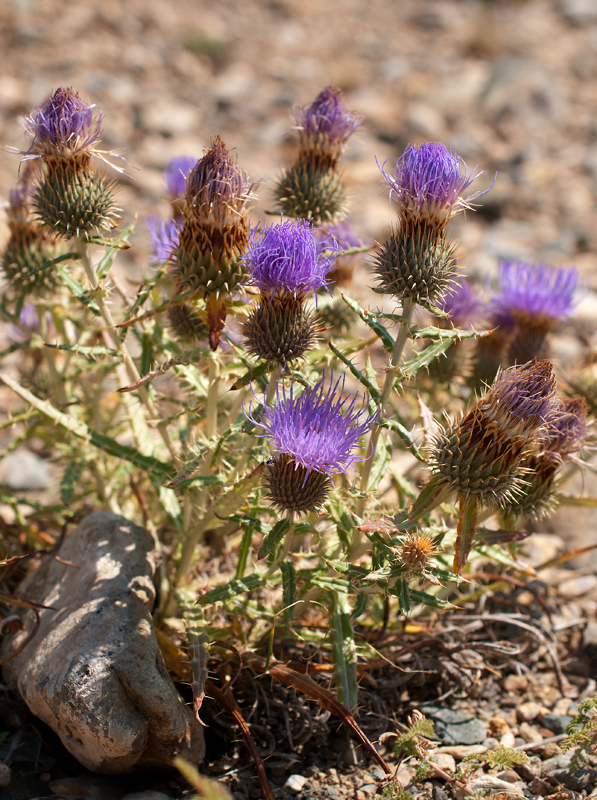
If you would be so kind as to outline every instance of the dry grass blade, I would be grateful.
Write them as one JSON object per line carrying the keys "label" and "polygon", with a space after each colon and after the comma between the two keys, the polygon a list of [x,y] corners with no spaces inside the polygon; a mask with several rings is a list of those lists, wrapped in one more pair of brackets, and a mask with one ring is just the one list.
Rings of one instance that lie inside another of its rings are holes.
{"label": "dry grass blade", "polygon": [[234,698],[228,689],[225,693],[215,685],[214,682],[208,679],[206,685],[209,690],[210,696],[214,698],[217,702],[233,716],[239,727],[244,741],[251,753],[255,762],[258,778],[262,793],[266,800],[276,800],[276,797],[267,777],[263,760],[258,751],[248,726]]}
{"label": "dry grass blade", "polygon": [[[282,663],[270,663],[266,673],[317,701],[321,707],[341,719],[343,723],[352,730],[362,744],[373,756],[387,774],[393,774],[393,770],[388,765],[358,725],[350,712],[330,691],[320,686],[307,675],[296,671]],[[265,663],[255,655],[244,653],[244,659],[248,664],[261,671],[265,671]]]}

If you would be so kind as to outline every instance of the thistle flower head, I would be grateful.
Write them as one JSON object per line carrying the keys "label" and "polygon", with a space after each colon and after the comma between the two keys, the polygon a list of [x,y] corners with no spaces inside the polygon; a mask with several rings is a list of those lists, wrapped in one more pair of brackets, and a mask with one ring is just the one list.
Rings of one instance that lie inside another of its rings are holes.
{"label": "thistle flower head", "polygon": [[101,123],[102,115],[94,116],[94,105],[87,105],[72,88],[59,88],[47,101],[32,112],[26,119],[26,130],[34,138],[28,154],[44,156],[68,156],[90,150],[99,140],[102,135]]}
{"label": "thistle flower head", "polygon": [[582,447],[587,435],[587,420],[588,408],[585,399],[578,396],[562,401],[561,413],[553,421],[546,430],[544,442],[544,448],[546,452],[553,453],[565,458],[579,451]]}
{"label": "thistle flower head", "polygon": [[317,241],[309,223],[304,220],[297,219],[280,222],[252,232],[248,249],[243,261],[251,276],[251,283],[256,286],[264,293],[289,293],[296,297],[311,290],[315,291],[330,284],[326,274],[333,268],[338,247],[335,241],[329,236]]}
{"label": "thistle flower head", "polygon": [[468,327],[482,316],[486,305],[482,299],[466,280],[461,280],[460,285],[456,285],[449,291],[437,300],[437,307],[441,310],[450,315],[449,323],[459,328],[463,328]]}
{"label": "thistle flower head", "polygon": [[559,320],[563,320],[571,314],[576,301],[575,295],[579,286],[579,276],[576,268],[554,268],[544,264],[533,264],[505,259],[499,266],[499,275],[500,291],[493,299],[493,304],[497,311],[503,314],[509,314],[521,328],[536,328],[546,332]]}
{"label": "thistle flower head", "polygon": [[454,281],[459,275],[456,248],[453,242],[447,240],[442,227],[411,219],[403,223],[387,237],[378,247],[372,266],[380,285],[374,289],[380,293],[394,295],[402,301],[408,299],[427,307],[433,306],[441,296],[450,291]]}
{"label": "thistle flower head", "polygon": [[212,141],[211,147],[189,172],[186,185],[186,196],[188,204],[197,216],[203,219],[211,219],[224,220],[242,212],[249,200],[253,198],[256,184],[250,182],[246,172],[240,168],[218,135]]}
{"label": "thistle flower head", "polygon": [[185,194],[187,185],[187,180],[190,173],[193,168],[197,163],[197,158],[189,156],[178,156],[169,161],[164,170],[164,179],[166,184],[167,190],[172,197],[179,197]]}
{"label": "thistle flower head", "polygon": [[305,390],[296,398],[293,383],[288,392],[278,384],[276,400],[272,408],[265,406],[263,415],[257,420],[250,412],[246,415],[260,430],[259,435],[267,438],[278,454],[268,467],[269,495],[275,505],[286,510],[301,512],[313,510],[323,502],[331,486],[330,479],[332,475],[346,472],[355,463],[364,459],[355,452],[362,437],[375,422],[376,415],[368,415],[366,397],[358,407],[358,396],[343,396],[344,379],[333,380],[325,389],[325,374],[314,388]]}
{"label": "thistle flower head", "polygon": [[436,551],[435,545],[431,536],[425,532],[409,533],[405,538],[399,551],[399,558],[407,569],[415,572],[423,570],[427,567]]}
{"label": "thistle flower head", "polygon": [[461,499],[482,502],[502,507],[523,492],[529,470],[525,463],[533,454],[542,451],[544,433],[561,412],[561,404],[555,395],[555,382],[550,362],[531,363],[499,372],[489,390],[461,419],[437,434],[431,448],[429,461],[433,475],[432,484],[455,492]]}
{"label": "thistle flower head", "polygon": [[174,273],[181,290],[190,289],[204,294],[207,301],[207,313],[211,346],[214,350],[218,347],[227,312],[222,295],[233,291],[247,280],[247,271],[241,260],[248,244],[249,222],[246,214],[248,201],[252,198],[256,184],[249,182],[246,174],[231,156],[220,137],[216,136],[210,148],[189,173],[182,208],[182,217],[179,241],[174,254]]}
{"label": "thistle flower head", "polygon": [[386,185],[390,191],[390,201],[394,202],[402,219],[431,220],[436,223],[445,224],[454,215],[465,208],[470,208],[470,202],[485,192],[465,196],[466,191],[478,175],[475,168],[469,174],[463,159],[441,143],[424,143],[418,147],[410,144],[396,163],[394,175],[385,170],[386,161],[380,168]]}
{"label": "thistle flower head", "polygon": [[539,362],[530,362],[521,366],[499,371],[489,391],[479,402],[487,418],[496,420],[502,425],[504,437],[518,434],[520,426],[535,429],[548,424],[558,415],[560,402],[555,396],[556,384],[551,363],[546,360]]}
{"label": "thistle flower head", "polygon": [[308,142],[312,146],[343,145],[358,128],[362,121],[362,117],[348,110],[344,102],[341,90],[333,86],[329,86],[320,92],[310,105],[293,107],[293,112],[301,137],[302,144]]}
{"label": "thistle flower head", "polygon": [[530,519],[536,521],[548,515],[557,506],[557,497],[558,473],[563,463],[573,457],[581,448],[586,438],[587,426],[586,420],[587,408],[584,398],[577,397],[564,400],[560,405],[559,412],[555,414],[543,433],[543,449],[530,455],[522,465],[527,469],[527,480],[520,494],[510,498],[504,506],[503,513],[505,524],[511,526],[518,520]]}
{"label": "thistle flower head", "polygon": [[32,294],[42,296],[55,289],[58,283],[56,271],[48,263],[64,252],[53,232],[42,226],[33,214],[35,182],[40,178],[40,170],[35,162],[27,162],[16,185],[10,190],[7,212],[7,219],[10,235],[3,251],[0,256],[0,272],[4,274],[12,292],[21,296]]}
{"label": "thistle flower head", "polygon": [[153,253],[151,259],[152,263],[157,264],[165,264],[172,260],[174,253],[179,241],[180,233],[180,223],[175,219],[164,220],[156,216],[149,216],[145,220],[149,235]]}

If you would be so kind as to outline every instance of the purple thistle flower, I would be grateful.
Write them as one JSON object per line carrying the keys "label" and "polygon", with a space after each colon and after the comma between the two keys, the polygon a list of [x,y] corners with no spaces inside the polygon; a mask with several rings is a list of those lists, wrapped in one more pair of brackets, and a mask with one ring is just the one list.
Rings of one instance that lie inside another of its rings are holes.
{"label": "purple thistle flower", "polygon": [[476,172],[476,168],[468,175],[465,161],[441,143],[423,143],[418,147],[409,145],[397,162],[393,176],[385,170],[386,162],[380,167],[385,183],[390,191],[390,201],[394,201],[401,215],[410,219],[431,218],[445,223],[454,215],[464,208],[470,208],[470,202],[486,192],[480,192],[464,197],[464,193],[480,174]]}
{"label": "purple thistle flower", "polygon": [[276,403],[270,408],[264,404],[264,414],[258,421],[248,412],[247,417],[262,431],[258,435],[266,437],[279,454],[289,457],[295,463],[295,469],[302,465],[307,475],[313,471],[330,476],[347,471],[354,463],[365,460],[353,451],[359,446],[361,437],[369,431],[377,418],[377,414],[369,415],[365,396],[357,409],[358,395],[343,397],[344,387],[344,378],[339,378],[334,385],[332,372],[329,388],[324,388],[325,374],[314,388],[304,390],[298,397],[294,397],[294,382],[290,387],[288,396],[282,382],[282,393],[278,382]]}
{"label": "purple thistle flower", "polygon": [[[462,280],[459,286],[455,286],[452,291],[445,294],[436,302],[439,309],[450,315],[450,322],[457,327],[461,328],[468,326],[482,315],[486,307],[485,303],[466,280]],[[441,320],[443,324],[447,320]]]}
{"label": "purple thistle flower", "polygon": [[86,104],[72,88],[59,88],[45,103],[32,112],[26,119],[26,130],[34,139],[28,154],[43,155],[70,155],[88,150],[102,137],[101,123],[102,115],[95,117],[93,111],[96,106]]}
{"label": "purple thistle flower", "polygon": [[155,216],[150,216],[145,219],[148,230],[153,251],[153,256],[151,260],[155,263],[160,264],[166,263],[173,258],[174,251],[179,242],[180,232],[180,225],[178,221],[173,219],[165,220]]}
{"label": "purple thistle flower", "polygon": [[183,196],[186,190],[188,176],[193,168],[197,163],[198,159],[190,156],[180,156],[174,158],[169,161],[164,170],[164,178],[168,192],[174,197]]}
{"label": "purple thistle flower", "polygon": [[562,401],[561,413],[547,428],[544,445],[546,452],[558,455],[563,458],[567,457],[581,449],[587,434],[587,415],[588,411],[586,401],[578,396]]}
{"label": "purple thistle flower", "polygon": [[478,402],[488,420],[492,419],[502,423],[503,435],[507,438],[520,433],[515,420],[519,420],[522,426],[534,434],[537,427],[548,424],[559,416],[560,402],[555,396],[555,379],[550,361],[545,360],[540,362],[532,362],[505,370],[499,371],[488,393]]}
{"label": "purple thistle flower", "polygon": [[574,296],[579,284],[579,276],[576,268],[553,268],[545,264],[536,265],[517,261],[504,260],[499,267],[500,292],[493,297],[493,305],[498,312],[512,316],[519,323],[538,324],[548,330],[556,321],[565,319],[571,312],[576,302]]}
{"label": "purple thistle flower", "polygon": [[293,107],[293,112],[297,125],[301,130],[301,135],[320,143],[326,142],[330,144],[344,144],[362,123],[362,117],[348,110],[343,100],[341,90],[330,85],[321,91],[310,105]]}
{"label": "purple thistle flower", "polygon": [[248,249],[243,261],[251,276],[251,282],[264,293],[285,292],[297,296],[309,291],[327,287],[330,282],[326,277],[327,273],[333,269],[338,247],[334,239],[329,237],[317,242],[313,230],[307,221],[296,219],[266,226],[260,231],[254,229],[251,234]]}

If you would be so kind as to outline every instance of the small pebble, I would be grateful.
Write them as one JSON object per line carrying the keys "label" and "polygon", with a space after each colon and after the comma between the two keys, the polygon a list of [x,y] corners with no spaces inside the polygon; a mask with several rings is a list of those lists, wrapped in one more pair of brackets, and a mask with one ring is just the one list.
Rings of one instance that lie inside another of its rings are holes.
{"label": "small pebble", "polygon": [[502,682],[502,686],[505,691],[512,692],[524,692],[528,687],[528,679],[526,676],[513,674],[514,675],[508,675]]}
{"label": "small pebble", "polygon": [[517,720],[520,722],[530,722],[538,718],[545,707],[535,702],[531,701],[522,704],[517,707],[516,712]]}
{"label": "small pebble", "polygon": [[291,774],[288,778],[284,784],[283,788],[292,793],[297,793],[301,791],[305,784],[307,779],[303,775],[297,774]]}
{"label": "small pebble", "polygon": [[489,720],[488,726],[490,734],[495,737],[499,740],[503,735],[507,733],[512,733],[508,722],[501,717],[494,717]]}
{"label": "small pebble", "polygon": [[564,715],[569,713],[569,710],[572,703],[572,699],[565,697],[560,697],[557,701],[552,708],[551,713],[559,716]]}
{"label": "small pebble", "polygon": [[537,756],[531,756],[527,761],[516,766],[516,771],[521,778],[529,782],[536,778],[540,777],[542,770],[542,760]]}
{"label": "small pebble", "polygon": [[498,773],[496,777],[509,783],[515,783],[520,781],[520,777],[518,773],[512,769],[508,769],[502,771]]}
{"label": "small pebble", "polygon": [[562,752],[557,742],[549,742],[537,748],[536,748],[535,752],[544,760],[549,759],[554,757]]}
{"label": "small pebble", "polygon": [[543,738],[540,733],[538,728],[535,726],[533,726],[526,722],[522,722],[519,727],[519,734],[527,743],[539,741]]}
{"label": "small pebble", "polygon": [[451,773],[455,772],[456,768],[456,762],[454,756],[448,753],[443,753],[433,752],[429,757],[430,760],[446,772]]}
{"label": "small pebble", "polygon": [[360,787],[358,791],[362,792],[366,796],[375,794],[377,790],[377,784],[365,784]]}
{"label": "small pebble", "polygon": [[558,593],[562,596],[567,598],[578,597],[583,595],[597,587],[597,576],[593,575],[585,575],[568,579],[559,584],[558,589]]}
{"label": "small pebble", "polygon": [[515,737],[514,732],[510,731],[505,733],[501,738],[500,736],[499,744],[504,747],[511,748],[515,747]]}

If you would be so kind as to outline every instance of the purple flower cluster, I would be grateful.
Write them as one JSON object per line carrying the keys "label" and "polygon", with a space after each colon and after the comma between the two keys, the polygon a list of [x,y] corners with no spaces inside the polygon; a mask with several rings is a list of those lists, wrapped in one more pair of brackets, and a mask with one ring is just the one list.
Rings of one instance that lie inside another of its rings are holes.
{"label": "purple flower cluster", "polygon": [[169,161],[164,170],[164,178],[168,192],[174,197],[178,197],[185,194],[188,176],[193,168],[197,163],[198,159],[190,156],[178,156]]}
{"label": "purple flower cluster", "polygon": [[447,221],[462,209],[468,207],[471,201],[485,193],[481,192],[464,197],[465,192],[479,175],[475,168],[469,175],[464,160],[441,143],[423,143],[418,147],[409,145],[401,157],[397,161],[393,175],[385,170],[386,162],[380,168],[386,185],[390,191],[390,202],[394,201],[400,214],[406,217],[436,217]]}
{"label": "purple flower cluster", "polygon": [[341,91],[335,87],[330,86],[320,92],[313,102],[306,106],[295,106],[293,111],[297,125],[305,136],[316,140],[322,139],[335,144],[344,144],[358,128],[362,121],[362,117],[348,110],[343,100]]}
{"label": "purple flower cluster", "polygon": [[523,315],[531,320],[541,318],[547,323],[562,320],[569,316],[576,302],[575,295],[579,286],[579,276],[576,268],[554,268],[544,264],[537,265],[518,261],[506,260],[500,264],[499,271],[500,292],[493,297],[493,304],[497,313],[506,314],[513,316]]}
{"label": "purple flower cluster", "polygon": [[295,297],[311,290],[315,291],[330,284],[325,275],[333,269],[338,247],[334,239],[329,236],[317,242],[313,230],[307,221],[298,219],[285,221],[252,231],[249,246],[243,261],[251,276],[251,283],[264,293],[285,292]]}
{"label": "purple flower cluster", "polygon": [[457,327],[462,328],[469,326],[470,324],[481,317],[486,307],[486,303],[483,300],[466,280],[461,280],[460,285],[454,287],[453,290],[441,297],[437,302],[437,307],[442,311],[450,315],[450,323]]}
{"label": "purple flower cluster", "polygon": [[145,219],[149,234],[153,253],[152,260],[154,263],[161,264],[170,261],[179,242],[180,232],[180,222],[175,219],[164,220],[155,216],[150,216]]}
{"label": "purple flower cluster", "polygon": [[341,378],[334,383],[332,373],[330,385],[325,389],[325,375],[313,389],[304,390],[298,397],[294,397],[294,384],[290,385],[288,396],[282,382],[282,393],[278,382],[276,403],[271,408],[264,404],[264,415],[256,420],[249,412],[248,417],[261,431],[259,435],[267,438],[278,453],[286,455],[309,472],[313,471],[329,475],[344,473],[356,462],[364,460],[353,451],[359,446],[361,437],[368,432],[378,416],[368,414],[366,397],[357,408],[357,396],[343,396],[345,379]]}
{"label": "purple flower cluster", "polygon": [[103,116],[94,117],[94,105],[87,105],[72,88],[60,88],[42,105],[26,118],[26,128],[28,133],[33,136],[33,142],[28,154],[41,155],[67,155],[87,150],[102,137],[101,121]]}

